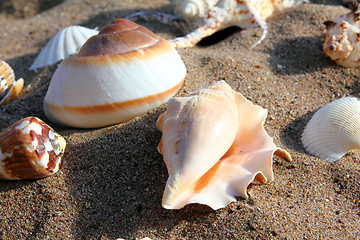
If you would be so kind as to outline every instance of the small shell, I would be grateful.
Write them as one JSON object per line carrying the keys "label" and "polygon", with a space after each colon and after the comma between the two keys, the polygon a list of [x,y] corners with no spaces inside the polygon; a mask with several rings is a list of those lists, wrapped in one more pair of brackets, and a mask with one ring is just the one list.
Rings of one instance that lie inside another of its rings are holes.
{"label": "small shell", "polygon": [[1,106],[11,101],[17,97],[23,89],[24,81],[22,78],[16,81],[15,80],[15,76],[12,68],[5,62],[1,60],[0,61],[0,106]]}
{"label": "small shell", "polygon": [[78,54],[65,59],[59,66],[52,78],[49,88],[45,97],[44,106],[45,113],[49,119],[55,122],[73,127],[92,128],[110,125],[122,122],[144,113],[164,103],[176,93],[181,86],[186,74],[186,68],[176,50],[166,40],[155,35],[149,30],[126,19],[119,19],[104,27],[97,35],[92,37],[83,45]]}
{"label": "small shell", "polygon": [[184,98],[173,98],[169,100],[167,110],[158,119],[157,126],[163,134],[158,148],[163,157],[168,169],[169,176],[163,196],[163,207],[170,209],[178,209],[189,203],[196,203],[205,204],[215,209],[221,208],[236,200],[235,196],[247,197],[246,188],[254,179],[262,183],[273,179],[272,164],[273,153],[291,162],[291,157],[287,152],[277,147],[270,136],[266,132],[263,125],[268,111],[253,104],[240,94],[234,91],[223,80],[197,91]]}
{"label": "small shell", "polygon": [[64,59],[72,54],[76,53],[81,46],[91,37],[97,34],[99,32],[95,29],[90,29],[85,27],[79,26],[70,26],[55,34],[41,51],[29,69],[32,70],[56,63],[58,61]]}
{"label": "small shell", "polygon": [[0,133],[0,179],[7,180],[35,179],[49,176],[57,172],[65,149],[66,143],[63,137],[62,137],[40,119],[35,117],[27,117],[13,124]]}
{"label": "small shell", "polygon": [[360,47],[359,43],[360,39],[359,37],[360,29],[359,12],[357,4],[356,5],[351,12],[345,15],[339,17],[331,21],[327,21],[324,23],[326,26],[326,31],[324,35],[325,40],[323,46],[324,53],[339,65],[345,67],[356,67],[360,66]]}
{"label": "small shell", "polygon": [[15,79],[15,76],[12,68],[4,61],[0,60],[0,97],[3,97],[8,89],[13,83]]}
{"label": "small shell", "polygon": [[307,151],[312,154],[325,160],[332,161],[338,160],[352,149],[356,149],[360,148],[360,100],[354,97],[346,97],[334,101],[320,108],[314,115],[305,128],[302,137],[302,142]]}

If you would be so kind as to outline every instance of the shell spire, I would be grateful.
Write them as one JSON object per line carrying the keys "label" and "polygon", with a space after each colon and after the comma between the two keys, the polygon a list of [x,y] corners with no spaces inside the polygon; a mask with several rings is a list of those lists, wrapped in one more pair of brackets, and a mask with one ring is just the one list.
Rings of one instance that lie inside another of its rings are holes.
{"label": "shell spire", "polygon": [[324,53],[339,65],[345,67],[356,67],[360,66],[360,21],[359,4],[354,2],[353,7],[351,12],[345,15],[343,15],[331,21],[323,22],[326,26],[326,30],[324,36],[324,40],[323,49]]}
{"label": "shell spire", "polygon": [[184,98],[173,98],[169,100],[167,110],[158,119],[157,126],[163,134],[158,149],[163,154],[164,160],[168,168],[169,178],[166,185],[163,197],[163,207],[170,209],[178,209],[190,203],[206,204],[214,209],[222,208],[231,202],[236,201],[235,196],[247,197],[246,188],[254,179],[262,183],[273,179],[272,166],[272,158],[274,154],[291,162],[291,157],[286,151],[276,147],[272,139],[266,132],[263,126],[267,114],[267,110],[253,104],[240,94],[234,91],[223,80],[197,91]]}

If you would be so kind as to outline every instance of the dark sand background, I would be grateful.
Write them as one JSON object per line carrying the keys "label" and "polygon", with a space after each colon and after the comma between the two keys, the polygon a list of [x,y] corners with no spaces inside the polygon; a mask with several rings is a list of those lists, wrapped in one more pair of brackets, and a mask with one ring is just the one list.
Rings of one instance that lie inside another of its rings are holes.
{"label": "dark sand background", "polygon": [[[178,50],[188,70],[185,83],[176,96],[183,96],[214,81],[224,79],[236,90],[255,103],[269,110],[265,128],[278,146],[288,150],[294,161],[289,163],[275,157],[273,162],[275,179],[265,184],[252,183],[248,189],[249,199],[239,198],[237,202],[217,211],[195,205],[188,206],[180,210],[166,210],[161,207],[161,199],[167,176],[166,166],[156,148],[161,136],[155,125],[158,115],[165,110],[165,105],[125,123],[99,129],[78,129],[62,128],[50,123],[43,113],[42,104],[50,79],[57,65],[49,66],[32,73],[28,68],[42,48],[54,34],[67,26],[77,24],[93,28],[97,26],[101,28],[113,20],[141,10],[157,10],[172,14],[172,9],[167,0],[101,0],[66,0],[33,16],[39,10],[24,3],[15,12],[7,5],[9,1],[1,1],[0,59],[6,60],[14,69],[17,78],[24,77],[26,86],[19,100],[1,108],[0,131],[20,119],[31,115],[40,117],[66,138],[68,144],[60,171],[52,177],[31,181],[0,181],[0,239],[114,239],[118,238],[133,239],[147,236],[153,239],[359,239],[360,213],[359,152],[352,152],[333,164],[307,154],[299,139],[305,125],[316,110],[323,105],[335,99],[350,95],[359,96],[359,69],[348,69],[337,66],[322,53],[324,22],[350,11],[339,1],[325,1],[305,4],[274,15],[267,20],[269,32],[265,40],[254,49],[249,50],[263,32],[259,29],[242,30],[231,28],[193,48]],[[147,27],[166,38],[181,36],[181,32],[168,26],[156,23],[143,23]]]}

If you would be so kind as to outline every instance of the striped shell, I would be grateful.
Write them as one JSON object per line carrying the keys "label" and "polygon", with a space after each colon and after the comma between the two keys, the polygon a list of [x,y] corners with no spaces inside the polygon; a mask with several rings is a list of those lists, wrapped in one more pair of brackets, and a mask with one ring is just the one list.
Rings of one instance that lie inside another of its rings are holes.
{"label": "striped shell", "polygon": [[13,124],[0,133],[0,179],[7,180],[35,179],[49,176],[57,172],[65,149],[66,143],[63,137],[62,137],[40,119],[35,117],[27,117]]}
{"label": "striped shell", "polygon": [[313,116],[305,128],[302,137],[302,143],[308,152],[322,159],[330,161],[335,161],[341,158],[352,149],[356,149],[360,148],[360,100],[354,97],[346,97],[334,101],[320,108]]}
{"label": "striped shell", "polygon": [[359,9],[356,3],[355,6],[351,12],[345,15],[339,17],[331,21],[327,21],[324,23],[326,26],[326,31],[324,35],[324,42],[323,47],[324,53],[339,65],[345,67],[360,67],[360,38],[359,36],[360,32]]}
{"label": "striped shell", "polygon": [[164,103],[176,93],[181,86],[186,74],[186,68],[176,50],[166,40],[155,35],[149,30],[126,19],[119,19],[104,27],[99,33],[88,40],[82,47],[77,54],[66,59],[61,63],[53,76],[44,101],[44,110],[48,118],[55,122],[73,127],[92,128],[110,125],[122,122],[144,113]]}
{"label": "striped shell", "polygon": [[16,81],[15,82],[15,77],[13,69],[4,61],[0,60],[0,106],[1,106],[11,101],[17,97],[23,89],[24,81],[22,78]]}
{"label": "striped shell", "polygon": [[90,29],[85,27],[79,26],[69,26],[55,34],[41,51],[38,55],[33,63],[29,69],[32,70],[56,63],[57,61],[62,60],[66,58],[72,54],[76,53],[78,50],[89,38],[98,33],[97,29]]}
{"label": "striped shell", "polygon": [[166,111],[158,119],[157,126],[162,132],[162,137],[158,147],[159,151],[163,156],[168,169],[169,177],[164,191],[162,204],[165,209],[178,209],[190,203],[196,203],[205,204],[214,209],[221,208],[236,200],[235,196],[247,197],[246,188],[254,179],[262,183],[273,179],[272,164],[272,158],[274,154],[291,162],[291,157],[286,151],[276,147],[272,139],[266,132],[263,126],[267,114],[267,110],[253,104],[240,94],[234,91],[223,80],[197,91],[184,98],[173,98],[169,100]]}

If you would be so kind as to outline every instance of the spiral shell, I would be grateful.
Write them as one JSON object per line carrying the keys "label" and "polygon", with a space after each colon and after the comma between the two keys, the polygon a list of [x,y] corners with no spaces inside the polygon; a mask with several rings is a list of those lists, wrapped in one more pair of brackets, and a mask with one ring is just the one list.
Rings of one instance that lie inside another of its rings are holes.
{"label": "spiral shell", "polygon": [[49,176],[57,172],[65,149],[66,143],[63,137],[61,136],[40,119],[35,117],[27,117],[13,124],[0,133],[0,179],[7,180],[35,179]]}
{"label": "spiral shell", "polygon": [[19,95],[23,88],[24,82],[24,81],[21,77],[19,80],[15,81],[15,77],[13,69],[4,61],[0,60],[0,106],[1,106],[13,100],[14,99]]}
{"label": "spiral shell", "polygon": [[357,4],[356,5],[351,12],[345,15],[339,17],[331,21],[327,21],[324,23],[326,26],[326,31],[324,35],[324,40],[323,49],[324,53],[339,65],[345,67],[356,67],[360,66],[360,29],[359,12]]}
{"label": "spiral shell", "polygon": [[263,126],[267,114],[267,110],[253,104],[240,94],[234,91],[223,80],[197,91],[184,98],[173,98],[169,100],[166,111],[158,119],[157,126],[163,134],[158,148],[163,157],[168,169],[169,177],[164,192],[162,206],[168,209],[178,209],[190,203],[196,203],[205,204],[215,209],[221,208],[236,200],[235,196],[247,197],[246,188],[254,179],[262,183],[273,179],[272,164],[272,158],[274,154],[291,162],[291,157],[286,151],[276,147],[272,139],[266,132]]}
{"label": "spiral shell", "polygon": [[90,38],[81,48],[77,54],[66,59],[61,63],[53,76],[44,100],[44,111],[49,119],[58,123],[74,127],[87,128],[100,127],[122,122],[144,113],[164,103],[176,93],[181,86],[186,74],[186,68],[174,47],[166,40],[155,35],[149,30],[126,19],[119,19],[104,27],[97,35]]}
{"label": "spiral shell", "polygon": [[206,18],[209,10],[214,8],[219,0],[174,0],[173,3],[176,14],[180,16],[188,21],[192,21],[200,19]]}
{"label": "spiral shell", "polygon": [[70,26],[63,29],[54,35],[38,55],[29,69],[32,70],[56,63],[57,61],[62,60],[66,58],[72,54],[76,53],[79,49],[88,39],[94,35],[98,34],[98,31],[95,29],[90,29],[85,27],[79,26]]}
{"label": "spiral shell", "polygon": [[312,154],[325,160],[332,161],[338,160],[351,150],[360,148],[360,100],[354,97],[346,97],[334,101],[320,108],[313,116],[305,128],[302,137],[302,142],[307,151]]}

